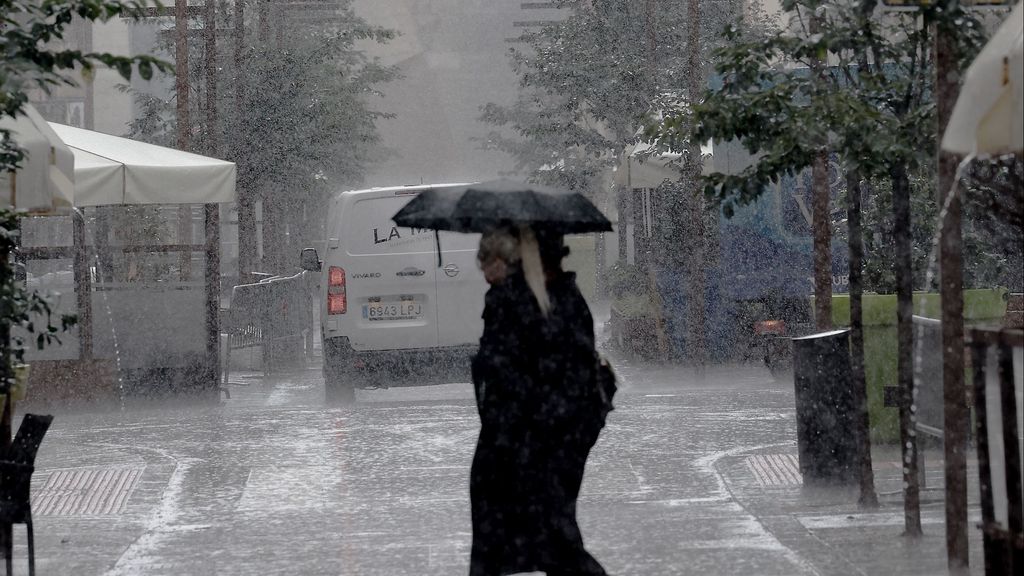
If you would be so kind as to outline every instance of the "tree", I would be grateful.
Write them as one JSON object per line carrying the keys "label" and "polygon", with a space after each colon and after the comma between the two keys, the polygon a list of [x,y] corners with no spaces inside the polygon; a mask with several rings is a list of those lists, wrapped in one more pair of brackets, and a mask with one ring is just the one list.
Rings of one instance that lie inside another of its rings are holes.
{"label": "tree", "polygon": [[[958,6],[925,6],[912,13],[879,12],[876,0],[834,4],[817,0],[786,0],[782,6],[798,20],[809,14],[815,23],[815,34],[781,34],[750,42],[737,42],[720,50],[717,70],[724,82],[721,88],[707,92],[704,102],[693,107],[692,125],[675,118],[654,127],[653,132],[670,142],[682,138],[737,140],[756,158],[752,165],[736,174],[712,174],[707,178],[706,193],[721,203],[726,213],[758,197],[769,183],[813,166],[822,146],[840,153],[854,195],[859,193],[861,178],[887,179],[892,191],[892,227],[895,246],[894,275],[898,297],[899,381],[902,392],[901,445],[913,445],[912,306],[911,173],[932,162],[935,148],[935,123],[931,68],[932,26],[958,24],[957,52],[962,62],[980,45],[983,35],[978,20]],[[911,448],[905,469],[908,534],[920,533],[917,499],[916,454]],[[831,64],[825,72],[818,65],[824,60]],[[819,289],[815,289],[818,298],[830,297]]]}
{"label": "tree", "polygon": [[964,199],[964,229],[963,234],[965,262],[964,273],[965,288],[982,288],[994,286],[1005,286],[1012,292],[1024,292],[1024,194],[1024,161],[1018,156],[1010,156],[986,162],[975,162],[966,177],[965,187],[971,192]]}
{"label": "tree", "polygon": [[[239,164],[239,179],[242,190],[252,190],[264,205],[264,247],[269,271],[282,272],[297,256],[299,250],[285,241],[285,226],[297,232],[304,229],[306,220],[320,221],[328,192],[360,183],[369,163],[381,153],[375,120],[391,115],[371,110],[367,99],[377,94],[375,87],[396,77],[396,71],[367,60],[353,45],[358,38],[386,41],[393,36],[392,32],[372,27],[353,16],[350,22],[342,27],[290,32],[286,41],[279,44],[257,44],[248,54],[244,75],[234,79],[246,82],[246,113],[240,117],[232,105],[222,107],[226,133],[242,142],[260,142],[261,146],[248,146],[233,158]],[[277,230],[274,235],[275,215]]]}
{"label": "tree", "polygon": [[[209,49],[198,37],[190,41],[189,85],[197,98],[189,98],[195,149],[211,153],[212,142],[230,142],[225,155],[237,164],[239,205],[262,201],[264,229],[264,271],[278,273],[288,271],[298,251],[292,249],[312,236],[310,229],[322,220],[327,193],[358,184],[369,164],[382,153],[374,121],[391,115],[372,110],[369,99],[379,94],[376,87],[397,77],[397,71],[369,59],[356,47],[357,40],[388,41],[396,33],[370,25],[355,15],[346,1],[326,22],[291,23],[283,12],[273,23],[263,22],[256,41],[244,44],[239,55],[218,48],[216,107],[219,126],[209,126],[205,119],[207,60],[204,52]],[[132,124],[132,135],[152,141],[171,138],[176,131],[175,103],[150,94],[139,94],[144,113]],[[240,213],[240,250],[255,253],[255,229],[247,230]],[[239,108],[235,93],[244,93],[244,104]],[[256,270],[239,270],[243,275]]]}
{"label": "tree", "polygon": [[[167,63],[148,55],[123,56],[61,48],[59,43],[75,17],[91,21],[105,21],[119,17],[138,17],[147,3],[136,1],[99,0],[0,0],[0,48],[5,56],[0,61],[0,115],[14,117],[22,113],[32,89],[40,89],[47,92],[60,85],[75,85],[69,73],[78,70],[88,74],[99,65],[110,66],[126,79],[136,70],[143,79],[152,77],[154,70],[169,70]],[[55,339],[59,333],[75,323],[74,316],[62,315],[55,327],[52,312],[46,299],[27,289],[15,278],[10,263],[10,252],[15,249],[19,215],[7,208],[0,208],[0,390],[8,389],[12,381],[11,360],[21,362],[26,343],[16,336],[12,339],[10,331],[13,326],[21,326],[35,336],[35,345],[41,348]],[[0,171],[15,171],[24,159],[24,153],[8,130],[0,128]],[[5,409],[6,438],[9,442],[9,415]],[[44,318],[45,326],[35,326],[32,317]]]}
{"label": "tree", "polygon": [[530,173],[533,179],[561,185],[591,194],[600,176],[614,165],[619,154],[633,139],[655,93],[655,81],[647,64],[647,53],[640,39],[645,37],[642,8],[633,3],[610,0],[587,1],[565,0],[557,4],[568,12],[566,19],[520,36],[525,48],[511,50],[511,66],[520,80],[520,90],[513,105],[485,104],[480,119],[503,129],[490,132],[483,142],[484,147],[509,154],[516,160],[516,170]]}
{"label": "tree", "polygon": [[[646,117],[660,106],[659,97],[666,93],[678,94],[686,88],[688,79],[687,38],[689,16],[686,5],[673,2],[630,2],[623,0],[561,0],[555,3],[567,12],[566,18],[519,37],[525,47],[510,50],[511,64],[520,81],[520,89],[513,105],[487,104],[482,109],[481,119],[501,129],[490,132],[482,142],[486,148],[508,153],[516,160],[516,170],[529,172],[534,179],[563,185],[591,193],[596,176],[616,165],[625,146],[636,142]],[[719,30],[742,10],[742,3],[735,0],[704,1],[699,28],[701,66],[706,66],[713,49],[722,43]],[[759,11],[753,21],[760,25],[766,18]]]}
{"label": "tree", "polygon": [[[483,146],[513,155],[517,170],[528,172],[533,179],[596,195],[602,186],[605,175],[619,163],[626,148],[640,139],[645,118],[662,110],[664,100],[685,100],[688,93],[704,89],[704,74],[713,48],[721,44],[720,27],[741,12],[743,3],[732,0],[704,1],[699,9],[695,3],[611,0],[564,0],[556,4],[567,11],[565,19],[521,36],[525,48],[512,50],[511,63],[521,82],[516,101],[512,105],[486,104],[481,119],[499,128],[489,133]],[[700,169],[699,149],[683,145],[678,177],[657,191],[658,211],[664,214],[654,229],[658,250],[651,256],[664,266],[682,271],[692,303],[689,336],[696,361],[702,362],[703,315],[700,311],[705,292],[701,275],[709,265],[708,251],[692,249],[713,240],[717,219],[706,211],[697,189],[686,185]],[[761,12],[754,20],[760,25],[765,20]]]}

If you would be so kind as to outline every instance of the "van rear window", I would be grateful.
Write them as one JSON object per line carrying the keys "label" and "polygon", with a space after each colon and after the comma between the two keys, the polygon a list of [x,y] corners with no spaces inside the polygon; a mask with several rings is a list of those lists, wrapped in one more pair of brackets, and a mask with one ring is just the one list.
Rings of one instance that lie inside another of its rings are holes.
{"label": "van rear window", "polygon": [[413,196],[367,198],[357,201],[343,223],[346,251],[353,255],[436,252],[433,229],[414,229],[396,226],[392,218]]}

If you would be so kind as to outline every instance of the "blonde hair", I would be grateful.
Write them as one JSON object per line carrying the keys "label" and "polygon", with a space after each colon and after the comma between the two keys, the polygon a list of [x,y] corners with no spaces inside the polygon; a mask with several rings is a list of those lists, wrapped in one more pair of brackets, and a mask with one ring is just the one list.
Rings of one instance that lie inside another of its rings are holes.
{"label": "blonde hair", "polygon": [[521,226],[519,230],[519,249],[523,272],[527,283],[537,302],[544,317],[548,316],[551,306],[550,299],[546,287],[546,278],[538,242],[534,232],[529,226]]}

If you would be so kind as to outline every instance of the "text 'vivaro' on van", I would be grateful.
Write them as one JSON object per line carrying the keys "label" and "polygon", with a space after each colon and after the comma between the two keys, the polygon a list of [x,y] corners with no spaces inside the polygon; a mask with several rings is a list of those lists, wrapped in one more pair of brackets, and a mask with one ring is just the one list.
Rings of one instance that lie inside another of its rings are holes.
{"label": "text 'vivaro' on van", "polygon": [[320,303],[325,385],[328,401],[352,401],[355,388],[468,381],[469,363],[483,329],[481,314],[487,285],[475,262],[480,235],[440,232],[440,262],[438,255],[438,238],[433,230],[397,227],[391,218],[414,196],[427,189],[460,185],[448,184],[378,188],[338,193],[331,201],[327,218],[325,252],[318,264],[309,250],[303,257],[321,270]]}

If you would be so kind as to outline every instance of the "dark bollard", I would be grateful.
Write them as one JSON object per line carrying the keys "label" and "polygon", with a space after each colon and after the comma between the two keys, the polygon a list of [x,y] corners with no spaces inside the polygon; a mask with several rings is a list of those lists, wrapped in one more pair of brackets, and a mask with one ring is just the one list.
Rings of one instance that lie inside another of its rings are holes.
{"label": "dark bollard", "polygon": [[838,330],[793,339],[795,396],[796,400],[797,435],[800,468],[805,485],[851,485],[858,483],[858,455],[856,410],[852,389],[849,344],[849,330]]}

